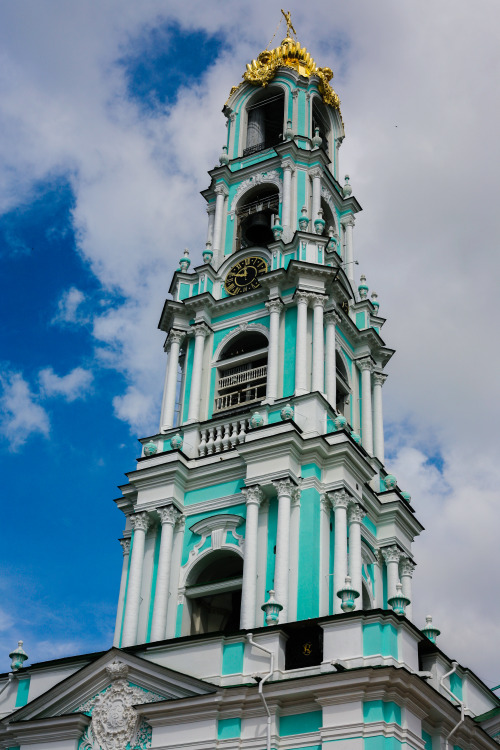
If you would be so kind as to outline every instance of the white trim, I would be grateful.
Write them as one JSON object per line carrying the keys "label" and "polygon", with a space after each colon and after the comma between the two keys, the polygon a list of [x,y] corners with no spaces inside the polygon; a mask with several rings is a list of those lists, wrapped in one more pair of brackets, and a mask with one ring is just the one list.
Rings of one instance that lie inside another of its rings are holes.
{"label": "white trim", "polygon": [[214,366],[218,364],[220,356],[223,350],[230,341],[232,339],[240,335],[244,332],[260,332],[266,337],[269,343],[269,328],[260,323],[247,323],[239,326],[228,333],[219,344],[215,352],[211,361],[211,365]]}

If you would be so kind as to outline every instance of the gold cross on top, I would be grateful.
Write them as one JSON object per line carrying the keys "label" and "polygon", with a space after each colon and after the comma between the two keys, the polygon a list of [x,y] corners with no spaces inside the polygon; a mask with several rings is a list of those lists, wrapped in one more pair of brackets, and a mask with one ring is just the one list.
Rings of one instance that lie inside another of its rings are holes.
{"label": "gold cross on top", "polygon": [[282,9],[281,8],[281,13],[282,13],[285,19],[285,21],[287,25],[287,37],[291,36],[290,35],[290,31],[291,31],[296,35],[297,33],[292,23],[291,18],[291,13],[290,11],[286,12]]}

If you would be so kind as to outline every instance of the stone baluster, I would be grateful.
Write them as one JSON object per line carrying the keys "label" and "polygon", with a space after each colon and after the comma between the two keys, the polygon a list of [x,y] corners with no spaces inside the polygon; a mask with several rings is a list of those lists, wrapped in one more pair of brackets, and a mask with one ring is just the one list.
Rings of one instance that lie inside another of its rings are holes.
{"label": "stone baluster", "polygon": [[177,377],[179,362],[180,346],[185,336],[184,332],[173,329],[169,332],[166,344],[166,349],[168,356],[162,404],[160,426],[160,432],[164,433],[174,425],[175,405],[177,385]]}
{"label": "stone baluster", "polygon": [[191,379],[191,387],[188,414],[188,422],[195,422],[199,420],[200,409],[201,389],[203,362],[205,339],[210,334],[210,329],[204,322],[194,324],[195,343]]}
{"label": "stone baluster", "polygon": [[166,636],[167,608],[171,567],[173,535],[174,527],[180,515],[179,511],[171,504],[157,509],[161,523],[161,534],[155,593],[151,634],[151,641],[163,640]]}
{"label": "stone baluster", "polygon": [[123,618],[123,607],[125,596],[126,581],[127,575],[127,570],[129,562],[130,548],[130,538],[128,537],[119,540],[121,547],[122,547],[123,557],[122,569],[116,619],[113,645],[118,648],[120,641],[121,626]]}
{"label": "stone baluster", "polygon": [[361,373],[361,400],[362,422],[362,444],[368,454],[373,455],[373,436],[372,413],[371,374],[373,370],[373,364],[370,357],[365,357],[355,361]]}
{"label": "stone baluster", "polygon": [[206,455],[207,451],[207,440],[208,430],[206,429],[202,429],[200,433],[199,455],[200,457],[204,457]]}
{"label": "stone baluster", "polygon": [[382,554],[387,567],[387,598],[389,599],[396,596],[397,591],[396,586],[399,582],[399,563],[403,553],[394,545],[381,549]]}
{"label": "stone baluster", "polygon": [[312,391],[318,391],[323,394],[325,389],[324,384],[325,359],[324,352],[324,335],[323,312],[326,301],[326,297],[316,294],[311,296],[313,311],[313,329],[312,374]]}
{"label": "stone baluster", "polygon": [[341,602],[337,594],[345,585],[345,579],[347,575],[347,507],[351,499],[346,490],[342,489],[328,494],[333,507],[335,518],[334,547],[334,590],[333,594],[334,604],[334,613],[342,613]]}
{"label": "stone baluster", "polygon": [[242,489],[246,504],[246,525],[242,593],[240,624],[241,629],[247,629],[255,627],[257,572],[258,548],[257,544],[258,538],[259,508],[264,495],[258,485]]}
{"label": "stone baluster", "polygon": [[246,438],[246,419],[241,419],[239,425],[240,423],[240,431],[238,437],[239,444],[240,443],[244,443]]}
{"label": "stone baluster", "polygon": [[267,375],[267,400],[272,404],[278,397],[278,381],[279,359],[279,335],[280,317],[283,307],[283,303],[278,299],[273,299],[265,303],[270,315],[268,356]]}
{"label": "stone baluster", "polygon": [[137,637],[137,632],[144,553],[145,539],[146,533],[149,526],[149,518],[147,512],[139,512],[132,515],[130,519],[134,531],[128,580],[128,585],[126,595],[126,605],[123,626],[121,645],[123,647],[135,645]]}
{"label": "stone baluster", "polygon": [[233,422],[232,423],[232,430],[230,439],[231,447],[233,450],[239,442],[238,435],[238,422],[237,420]]}
{"label": "stone baluster", "polygon": [[307,312],[309,300],[309,294],[302,291],[297,291],[295,295],[297,306],[296,352],[295,369],[295,395],[301,395],[309,391],[307,373]]}
{"label": "stone baluster", "polygon": [[222,446],[222,435],[223,425],[218,425],[216,429],[216,436],[214,444],[215,450],[216,454],[217,453],[221,452]]}
{"label": "stone baluster", "polygon": [[212,428],[209,428],[209,432],[207,444],[207,455],[212,455],[214,452],[214,437],[215,431],[214,427],[210,427]]}
{"label": "stone baluster", "polygon": [[229,449],[230,439],[230,424],[228,423],[229,424],[224,424],[223,429],[222,447],[223,451],[227,451]]}
{"label": "stone baluster", "polygon": [[385,460],[384,433],[382,397],[382,387],[387,378],[386,374],[375,372],[373,375],[373,414],[374,454],[383,464]]}
{"label": "stone baluster", "polygon": [[349,574],[351,578],[351,585],[360,595],[355,601],[355,609],[358,610],[362,609],[362,563],[361,540],[361,527],[362,519],[366,514],[363,508],[355,502],[349,506],[348,516],[349,524]]}

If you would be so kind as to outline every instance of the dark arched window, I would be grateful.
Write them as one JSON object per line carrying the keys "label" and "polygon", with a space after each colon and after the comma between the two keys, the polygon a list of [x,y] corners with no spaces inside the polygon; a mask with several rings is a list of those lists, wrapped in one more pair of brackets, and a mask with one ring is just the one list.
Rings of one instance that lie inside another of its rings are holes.
{"label": "dark arched window", "polygon": [[214,413],[245,407],[264,399],[266,395],[267,377],[268,340],[264,334],[258,331],[246,331],[229,341],[220,356],[217,366],[217,389],[214,408]]}
{"label": "dark arched window", "polygon": [[243,559],[236,553],[226,550],[219,550],[213,552],[197,564],[189,577],[186,593],[190,603],[191,615],[191,634],[198,634],[218,631],[223,632],[231,632],[239,629],[240,625],[241,593],[243,569]]}
{"label": "dark arched window", "polygon": [[260,91],[252,97],[247,107],[247,128],[246,147],[243,152],[244,157],[271,147],[283,140],[284,122],[284,92],[278,87],[269,87]]}
{"label": "dark arched window", "polygon": [[275,222],[275,218],[279,213],[279,192],[277,186],[264,184],[255,187],[244,195],[236,211],[237,216],[236,249],[245,248],[255,246],[265,247],[275,240],[271,229]]}

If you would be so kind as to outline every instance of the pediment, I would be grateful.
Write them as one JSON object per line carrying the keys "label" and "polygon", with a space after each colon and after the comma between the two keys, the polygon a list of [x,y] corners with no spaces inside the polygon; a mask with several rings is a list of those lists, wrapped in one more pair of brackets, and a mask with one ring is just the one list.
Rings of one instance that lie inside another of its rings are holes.
{"label": "pediment", "polygon": [[2,720],[3,737],[5,732],[21,744],[24,736],[36,735],[42,741],[48,741],[66,732],[75,733],[82,738],[82,746],[89,749],[99,747],[104,749],[120,746],[112,743],[123,742],[123,747],[145,731],[133,706],[205,694],[216,691],[215,687],[198,679],[175,671],[118,649],[112,649],[59,683],[24,707]]}

